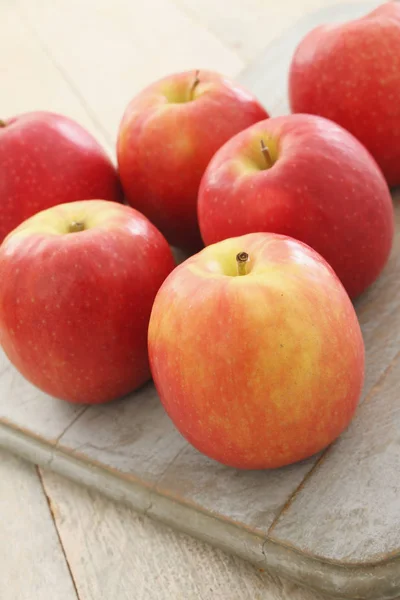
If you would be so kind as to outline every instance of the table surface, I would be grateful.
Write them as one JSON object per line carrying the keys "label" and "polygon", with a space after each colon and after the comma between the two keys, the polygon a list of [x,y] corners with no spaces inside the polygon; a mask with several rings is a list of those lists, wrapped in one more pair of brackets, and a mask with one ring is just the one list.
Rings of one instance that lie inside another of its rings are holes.
{"label": "table surface", "polygon": [[[229,0],[229,15],[225,3],[212,0],[87,0],[0,0],[0,20],[3,25],[0,39],[1,63],[1,109],[3,118],[27,110],[48,109],[71,116],[89,129],[112,153],[119,120],[128,100],[145,85],[167,73],[199,66],[220,71],[234,77],[271,41],[302,16],[327,4],[324,0]],[[265,599],[318,600],[321,596],[270,576],[239,559],[169,529],[47,471],[36,468],[5,453],[0,454],[0,571],[8,576],[0,577],[0,599],[5,600],[152,600]]]}

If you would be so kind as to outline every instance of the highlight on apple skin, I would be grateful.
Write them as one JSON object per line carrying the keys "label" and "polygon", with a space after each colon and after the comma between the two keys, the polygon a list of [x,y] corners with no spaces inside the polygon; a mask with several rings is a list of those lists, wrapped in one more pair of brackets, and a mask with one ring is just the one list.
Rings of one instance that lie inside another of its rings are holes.
{"label": "highlight on apple skin", "polygon": [[1,183],[0,244],[8,233],[29,217],[52,206],[69,202],[101,198],[122,203],[122,191],[116,170],[109,157],[92,135],[77,123],[68,117],[44,111],[38,111],[23,114],[7,119],[0,120],[0,179]]}
{"label": "highlight on apple skin", "polygon": [[310,113],[330,118],[350,131],[367,147],[381,168],[390,186],[400,185],[400,2],[393,1],[383,4],[364,17],[343,24],[320,26],[309,33],[300,43],[292,60],[289,77],[289,92],[291,108],[294,113]]}
{"label": "highlight on apple skin", "polygon": [[254,233],[211,245],[178,266],[163,283],[155,299],[149,326],[149,358],[154,382],[164,407],[181,434],[202,453],[226,465],[244,469],[263,469],[280,467],[304,459],[325,448],[347,427],[355,411],[362,389],[364,373],[364,345],[356,314],[347,293],[329,265],[311,248],[288,237],[266,233]]}
{"label": "highlight on apple skin", "polygon": [[143,215],[131,208],[114,202],[91,200],[56,206],[31,217],[10,234],[0,247],[0,342],[8,358],[24,377],[46,393],[73,403],[99,404],[127,394],[147,381],[150,377],[147,347],[147,329],[154,297],[164,279],[174,267],[172,253],[164,237]]}
{"label": "highlight on apple skin", "polygon": [[228,238],[259,231],[273,232],[291,236],[309,245],[323,256],[333,268],[351,297],[355,298],[376,280],[388,260],[394,233],[394,211],[389,189],[380,169],[370,154],[354,136],[330,120],[311,115],[291,115],[265,120],[238,134],[224,145],[213,157],[202,179],[198,202],[198,212],[201,234],[206,245]]}
{"label": "highlight on apple skin", "polygon": [[148,217],[160,230],[171,244],[189,251],[198,250],[202,245],[197,219],[196,207],[199,184],[206,167],[214,153],[232,136],[256,122],[268,117],[267,113],[254,96],[222,75],[204,69],[173,74],[153,83],[134,98],[127,108],[121,123],[118,137],[117,150],[119,171],[125,194],[130,204]]}

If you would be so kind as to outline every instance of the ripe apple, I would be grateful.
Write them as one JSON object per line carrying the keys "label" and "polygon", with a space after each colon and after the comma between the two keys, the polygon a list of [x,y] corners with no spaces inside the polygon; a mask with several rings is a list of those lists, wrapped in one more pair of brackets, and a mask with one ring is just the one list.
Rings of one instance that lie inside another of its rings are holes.
{"label": "ripe apple", "polygon": [[196,209],[199,184],[208,162],[219,147],[235,134],[256,122],[269,116],[253,96],[234,83],[219,74],[206,71],[193,71],[171,75],[149,86],[131,101],[123,117],[119,132],[117,148],[119,171],[125,194],[130,204],[147,216],[164,234],[170,243],[190,251],[199,249],[202,245],[198,227]]}
{"label": "ripe apple", "polygon": [[334,269],[351,297],[356,297],[376,279],[386,263],[391,247],[394,230],[393,206],[389,190],[380,170],[368,152],[352,135],[332,122],[316,116],[292,115],[270,119],[252,126],[236,136],[221,148],[209,164],[201,183],[198,206],[200,229],[206,245],[231,237],[259,231],[274,232],[291,236],[309,245],[322,255]]}
{"label": "ripe apple", "polygon": [[277,234],[256,233],[226,240],[206,248],[177,267],[160,288],[153,307],[149,328],[149,354],[153,379],[165,409],[183,436],[204,454],[229,466],[251,469],[275,468],[306,458],[327,446],[346,428],[357,406],[364,376],[364,346],[357,318],[349,297],[331,268],[315,251],[298,241]]}
{"label": "ripe apple", "polygon": [[48,208],[54,205],[78,200],[102,198],[107,200],[122,201],[122,193],[115,168],[105,152],[92,136],[79,125],[67,117],[47,112],[31,112],[0,122],[0,200],[1,204],[0,223],[0,243],[8,233],[23,221],[37,212]]}
{"label": "ripe apple", "polygon": [[32,383],[53,396],[75,403],[99,404],[126,394],[144,383],[150,376],[147,351],[147,331],[152,304],[158,288],[174,266],[171,251],[164,237],[143,215],[131,208],[117,203],[98,200],[91,200],[56,206],[31,217],[9,235],[0,247],[0,343],[11,362]]}
{"label": "ripe apple", "polygon": [[338,25],[320,26],[308,34],[299,45],[292,60],[289,79],[290,103],[293,112],[317,114],[332,119],[353,133],[370,151],[380,166],[390,186],[400,185],[400,2],[388,2],[361,19]]}

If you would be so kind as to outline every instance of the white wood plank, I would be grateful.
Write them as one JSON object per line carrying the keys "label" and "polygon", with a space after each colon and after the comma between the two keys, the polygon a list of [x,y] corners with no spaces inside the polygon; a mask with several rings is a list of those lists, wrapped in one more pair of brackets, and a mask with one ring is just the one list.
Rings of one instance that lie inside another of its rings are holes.
{"label": "white wood plank", "polygon": [[[284,34],[285,30],[306,13],[310,13],[331,4],[340,5],[341,1],[311,0],[282,0],[278,2],[274,0],[231,0],[227,3],[210,0],[176,0],[177,4],[184,9],[194,18],[207,27],[228,46],[237,52],[245,60],[255,59],[271,41]],[[350,0],[352,4],[363,4],[364,0]],[[349,4],[349,0],[342,1]],[[377,0],[376,4],[382,3]]]}
{"label": "white wood plank", "polygon": [[0,54],[3,58],[0,63],[1,96],[0,101],[1,118],[7,118],[19,113],[37,110],[48,110],[66,115],[74,119],[94,134],[101,144],[106,145],[106,140],[86,109],[85,102],[71,88],[67,80],[57,67],[37,37],[23,21],[16,11],[14,2],[10,0],[0,0],[0,21],[2,25],[2,32],[0,38]]}
{"label": "white wood plank", "polygon": [[225,47],[216,37],[177,8],[171,0],[154,0],[142,2],[127,0],[85,0],[70,0],[67,5],[65,0],[42,0],[36,4],[28,0],[16,0],[19,10],[31,27],[37,34],[55,62],[85,99],[99,125],[111,140],[115,140],[118,126],[126,105],[135,94],[152,81],[169,73],[181,70],[201,68],[210,68],[234,76],[244,65],[241,59],[233,52]]}
{"label": "white wood plank", "polygon": [[[83,115],[78,120],[94,130],[101,129],[111,141],[115,135],[119,113],[131,96],[144,84],[170,70],[193,67],[195,57],[209,61],[209,66],[234,74],[240,61],[208,32],[177,10],[169,0],[148,0],[144,4],[134,1],[105,2],[106,0],[82,2],[61,0],[33,3],[28,0],[18,0],[19,18],[15,13],[13,0],[1,0],[0,15],[5,26],[0,41],[0,49],[7,58],[0,67],[6,86],[5,107],[20,102],[23,110],[46,107],[68,114],[72,107]],[[109,598],[167,599],[228,598],[234,600],[264,598],[310,599],[318,597],[288,584],[275,588],[268,579],[259,585],[258,573],[254,568],[184,536],[179,536],[151,522],[84,490],[63,482],[61,487],[48,486],[59,525],[64,521],[62,535],[69,556],[74,556],[73,569],[79,579],[82,600]],[[271,0],[231,0],[228,11],[213,0],[175,0],[178,4],[216,32],[220,26],[222,39],[233,46],[244,39],[240,52],[245,56],[252,51],[253,40],[263,46],[279,33],[280,19],[287,10],[285,26],[293,19],[293,12],[315,4],[324,5],[324,0],[282,0],[279,5]],[[162,476],[159,461],[152,464],[140,445],[138,457],[142,455],[145,467],[162,486],[171,474],[178,479],[181,493],[199,499],[190,491],[191,453],[183,452],[171,471]],[[96,448],[96,425],[104,418],[98,415],[98,420],[85,419],[89,434],[83,441],[84,447],[110,465],[116,461],[131,464],[129,436],[122,440],[123,453],[117,458],[108,458],[119,451],[103,442]],[[395,346],[387,343],[391,315],[385,315],[384,331],[375,348],[377,370],[368,370],[369,383],[373,384],[383,364],[389,362]],[[272,76],[267,77],[268,89],[264,90],[268,100],[278,90],[282,97],[284,70],[272,54],[262,69],[252,71],[256,90],[262,73],[271,69],[279,72],[276,87]],[[30,423],[53,411],[39,398],[34,402],[25,398],[24,419]],[[209,489],[207,498],[210,503],[220,499],[217,490]],[[170,451],[160,435],[158,453]],[[23,598],[37,599],[30,589]],[[10,387],[15,393],[15,378],[10,378]],[[217,15],[216,25],[210,19],[208,14]],[[364,318],[367,336],[370,330],[368,320]],[[263,15],[266,10],[270,16],[267,25]],[[293,528],[298,528],[298,520],[292,519]],[[80,494],[88,495],[82,505]],[[235,493],[245,493],[239,485]],[[109,508],[100,508],[105,501]],[[111,429],[118,427],[117,419]],[[225,486],[222,477],[218,484]]]}
{"label": "white wood plank", "polygon": [[78,600],[75,591],[42,486],[37,474],[36,468],[4,452],[0,452],[0,600]]}
{"label": "white wood plank", "polygon": [[226,600],[322,600],[321,596],[290,583],[272,577],[243,561],[181,534],[177,534],[165,527],[151,521],[146,517],[140,516],[123,506],[114,504],[100,495],[77,486],[50,472],[42,472],[45,488],[52,501],[57,526],[73,572],[79,596],[84,600],[133,600]]}

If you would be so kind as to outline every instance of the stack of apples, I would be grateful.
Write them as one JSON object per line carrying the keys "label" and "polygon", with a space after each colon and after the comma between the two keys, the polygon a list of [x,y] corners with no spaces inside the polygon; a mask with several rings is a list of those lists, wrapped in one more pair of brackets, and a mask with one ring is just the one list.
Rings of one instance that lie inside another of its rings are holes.
{"label": "stack of apples", "polygon": [[[352,302],[376,280],[389,258],[394,230],[393,207],[388,185],[400,184],[400,5],[391,1],[361,20],[340,26],[321,27],[309,34],[295,52],[289,79],[292,115],[272,119],[253,95],[219,74],[201,70],[168,76],[148,87],[130,103],[121,121],[117,145],[118,171],[92,136],[68,118],[44,112],[26,114],[0,122],[0,342],[9,359],[26,378],[47,393],[70,402],[96,404],[126,395],[153,377],[163,405],[180,432],[200,451],[224,464],[241,468],[274,468],[306,458],[330,444],[348,425],[356,409],[364,379],[364,344]],[[190,255],[176,267],[171,246]]]}

